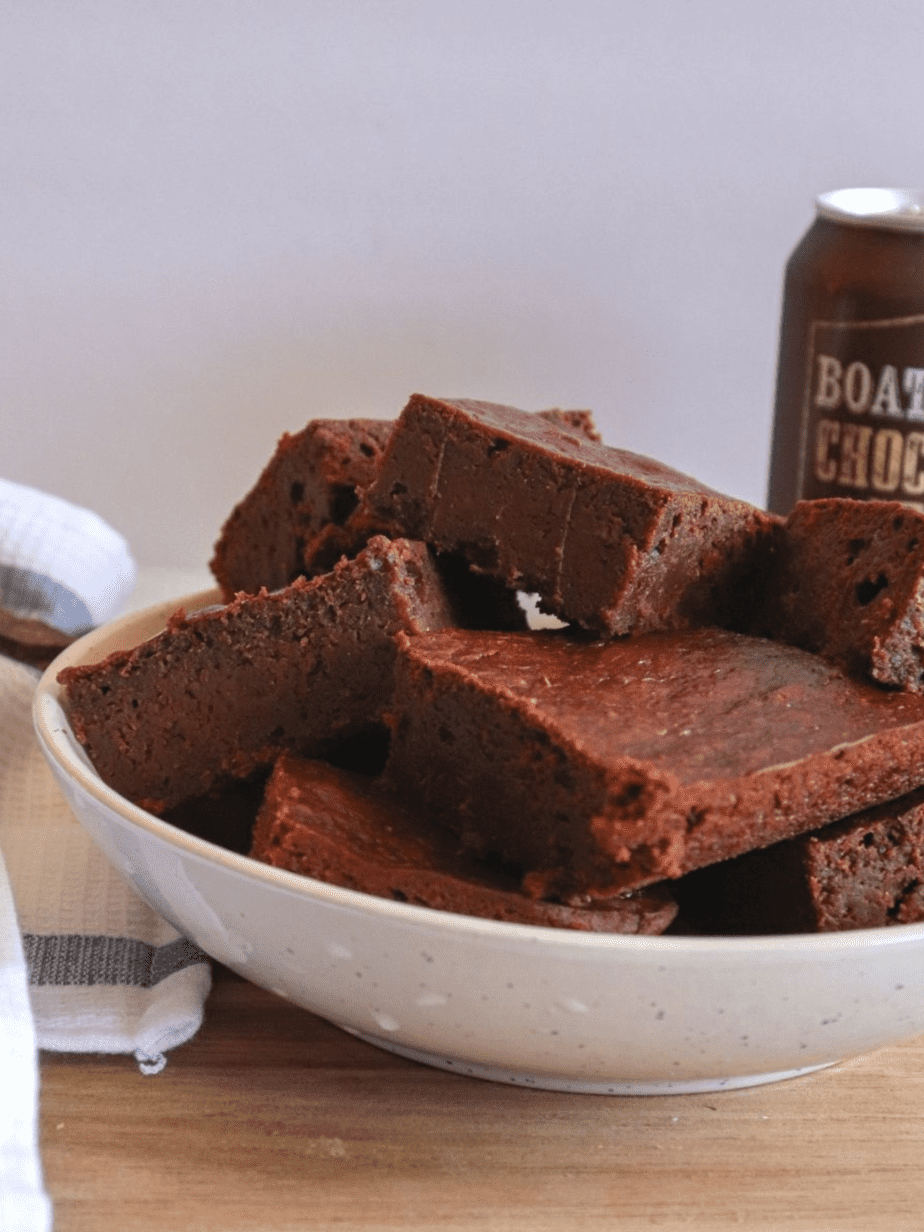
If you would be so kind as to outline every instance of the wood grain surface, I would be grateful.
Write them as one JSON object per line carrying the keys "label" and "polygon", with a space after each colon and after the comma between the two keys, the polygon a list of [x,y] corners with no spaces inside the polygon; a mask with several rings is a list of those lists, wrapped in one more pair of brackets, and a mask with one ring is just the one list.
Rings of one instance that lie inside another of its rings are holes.
{"label": "wood grain surface", "polygon": [[296,1229],[540,1232],[652,1229],[769,1232],[911,1232],[924,1227],[924,1037],[793,1081],[721,1094],[643,1098],[567,1095],[498,1085],[427,1068],[380,1051],[218,967],[203,1029],[192,1042],[173,1051],[162,1074],[144,1078],[130,1057],[42,1054],[41,1135],[45,1179],[55,1207],[55,1232],[164,1232],[289,1232]]}

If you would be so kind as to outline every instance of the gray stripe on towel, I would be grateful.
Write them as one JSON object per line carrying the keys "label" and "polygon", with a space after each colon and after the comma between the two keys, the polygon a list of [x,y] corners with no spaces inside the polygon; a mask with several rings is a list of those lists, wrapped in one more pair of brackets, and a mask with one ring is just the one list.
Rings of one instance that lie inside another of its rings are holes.
{"label": "gray stripe on towel", "polygon": [[23,945],[31,984],[45,986],[101,985],[151,988],[169,975],[195,964],[208,961],[206,954],[191,941],[181,938],[158,947],[130,938],[101,935],[66,934],[57,935],[23,934]]}

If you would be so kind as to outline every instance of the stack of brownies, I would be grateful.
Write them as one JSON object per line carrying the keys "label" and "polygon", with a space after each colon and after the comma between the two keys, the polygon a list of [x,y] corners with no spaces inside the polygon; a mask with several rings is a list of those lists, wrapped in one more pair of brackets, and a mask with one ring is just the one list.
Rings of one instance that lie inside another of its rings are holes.
{"label": "stack of brownies", "polygon": [[[181,825],[212,817],[210,836],[232,846],[232,799],[245,793],[258,802],[242,845],[256,859],[328,882],[433,908],[521,923],[623,933],[820,931],[924,920],[924,515],[893,502],[816,501],[799,504],[785,521],[708,488],[662,464],[603,444],[587,411],[528,412],[481,402],[413,396],[396,422],[319,420],[287,436],[222,531],[211,563],[226,602],[197,614],[177,613],[158,637],[100,663],[61,671],[72,728],[104,780],[128,799]],[[528,620],[524,595],[555,621]]]}

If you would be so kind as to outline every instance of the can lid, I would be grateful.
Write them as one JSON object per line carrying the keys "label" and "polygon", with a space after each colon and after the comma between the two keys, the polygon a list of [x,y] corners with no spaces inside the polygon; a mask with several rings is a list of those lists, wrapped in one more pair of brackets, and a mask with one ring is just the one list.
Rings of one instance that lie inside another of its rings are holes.
{"label": "can lid", "polygon": [[900,230],[924,230],[924,190],[916,190],[885,188],[849,188],[829,192],[818,197],[815,204],[818,214],[835,221],[857,225]]}

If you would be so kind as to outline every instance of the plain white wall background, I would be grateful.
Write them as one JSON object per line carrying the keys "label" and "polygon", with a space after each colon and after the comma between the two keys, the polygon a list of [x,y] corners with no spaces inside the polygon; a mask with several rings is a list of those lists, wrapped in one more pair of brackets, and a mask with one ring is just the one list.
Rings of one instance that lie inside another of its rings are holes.
{"label": "plain white wall background", "polygon": [[279,435],[318,415],[396,415],[412,390],[506,401],[530,409],[555,404],[593,407],[608,441],[659,457],[723,490],[764,501],[783,263],[810,221],[816,194],[848,185],[924,186],[924,7],[919,0],[773,0],[648,0],[647,4],[610,0],[205,0],[42,2],[4,4],[0,31],[0,474],[93,507],[128,537],[141,563],[198,567],[207,561],[220,523],[266,462]]}

